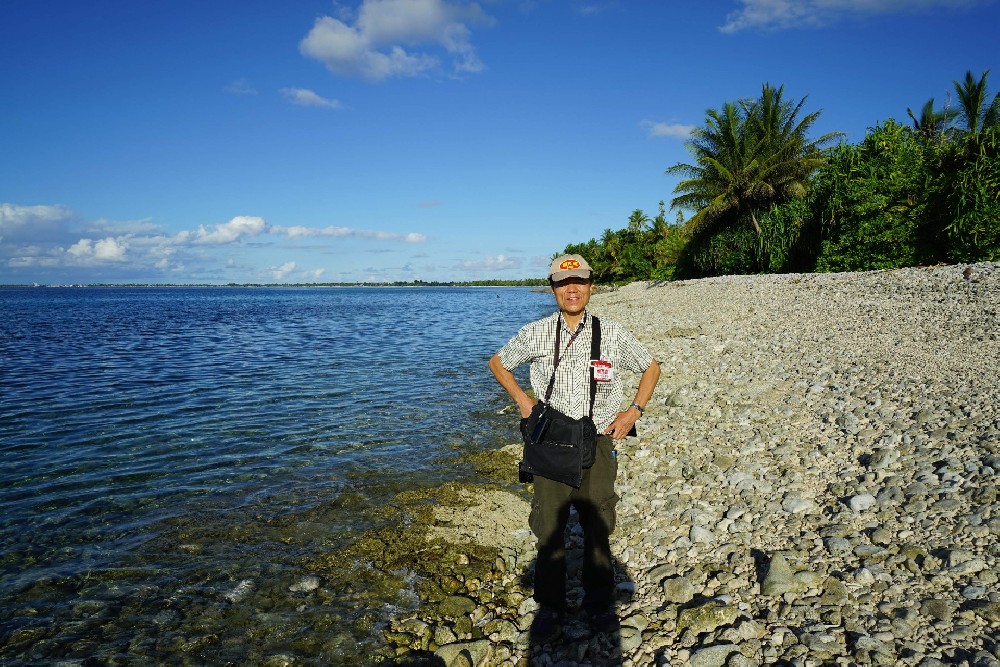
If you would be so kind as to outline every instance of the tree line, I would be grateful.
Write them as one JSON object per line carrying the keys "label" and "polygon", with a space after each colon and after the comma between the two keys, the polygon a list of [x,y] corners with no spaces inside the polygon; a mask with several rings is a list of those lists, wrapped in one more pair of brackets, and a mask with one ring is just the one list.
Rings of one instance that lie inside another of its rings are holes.
{"label": "tree line", "polygon": [[600,238],[568,245],[564,251],[587,257],[599,283],[692,278],[729,274],[869,270],[933,264],[1000,260],[1000,94],[990,97],[987,85],[988,70],[977,78],[969,70],[962,81],[953,81],[955,97],[936,109],[933,97],[917,113],[907,108],[908,125],[890,119],[868,130],[860,144],[845,144],[842,133],[829,133],[814,139],[809,134],[821,112],[804,113],[805,99],[786,99],[783,86],[763,85],[759,97],[734,101],[706,112],[705,125],[694,130],[686,145],[692,161],[667,168],[666,174],[682,176],[670,201],[671,221],[664,201],[653,218],[636,208],[622,230],[606,229]]}

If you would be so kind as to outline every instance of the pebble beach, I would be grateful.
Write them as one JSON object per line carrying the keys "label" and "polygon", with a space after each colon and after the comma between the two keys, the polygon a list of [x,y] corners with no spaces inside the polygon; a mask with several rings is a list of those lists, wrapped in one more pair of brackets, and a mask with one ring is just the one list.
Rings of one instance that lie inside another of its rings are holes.
{"label": "pebble beach", "polygon": [[[536,610],[529,588],[534,546],[527,524],[530,496],[524,486],[493,484],[471,493],[466,507],[439,507],[426,539],[494,549],[497,561],[486,575],[445,577],[418,612],[394,620],[384,632],[397,651],[396,664],[473,665],[673,665],[720,666],[783,665],[936,665],[1000,666],[1000,406],[1000,264],[986,263],[856,273],[735,276],[667,283],[637,283],[593,296],[590,310],[630,327],[661,364],[662,377],[640,425],[639,436],[618,443],[618,524],[613,536],[620,632],[594,635],[580,616],[570,615],[557,642],[533,646],[527,631]],[[582,535],[571,523],[568,602],[573,610],[583,596],[577,579]],[[516,461],[520,447],[514,442],[503,453]],[[639,377],[625,378],[629,397]]]}

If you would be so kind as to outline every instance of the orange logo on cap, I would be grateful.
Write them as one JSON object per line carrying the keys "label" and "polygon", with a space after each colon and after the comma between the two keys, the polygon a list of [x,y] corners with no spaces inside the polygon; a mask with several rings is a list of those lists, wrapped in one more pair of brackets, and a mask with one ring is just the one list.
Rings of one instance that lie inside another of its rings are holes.
{"label": "orange logo on cap", "polygon": [[580,268],[580,262],[574,259],[567,259],[560,264],[559,267],[562,270],[569,270],[576,269]]}

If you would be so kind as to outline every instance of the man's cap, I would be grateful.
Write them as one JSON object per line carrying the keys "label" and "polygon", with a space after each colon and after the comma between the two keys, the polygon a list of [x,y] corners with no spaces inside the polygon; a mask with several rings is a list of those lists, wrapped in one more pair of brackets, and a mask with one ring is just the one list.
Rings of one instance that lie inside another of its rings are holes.
{"label": "man's cap", "polygon": [[591,267],[583,257],[577,254],[566,254],[558,257],[553,260],[550,266],[548,279],[555,282],[573,277],[586,279],[590,279],[592,275]]}

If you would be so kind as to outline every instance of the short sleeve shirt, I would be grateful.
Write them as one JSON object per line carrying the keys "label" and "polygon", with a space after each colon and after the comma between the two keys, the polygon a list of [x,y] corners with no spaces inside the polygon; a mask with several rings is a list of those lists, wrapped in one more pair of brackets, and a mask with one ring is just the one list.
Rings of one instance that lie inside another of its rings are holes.
{"label": "short sleeve shirt", "polygon": [[[554,408],[573,418],[585,417],[589,408],[592,329],[592,317],[585,311],[580,332],[570,344],[574,332],[569,330],[559,311],[550,316],[525,325],[497,353],[501,364],[510,371],[525,363],[530,363],[530,383],[535,394],[540,400],[544,398],[554,367],[556,327],[561,327],[560,342],[560,357],[552,393],[549,402]],[[620,411],[624,397],[621,371],[641,373],[653,362],[653,358],[636,337],[617,321],[600,317],[601,335],[600,357],[602,361],[611,362],[611,380],[597,382],[593,419],[599,433],[603,433]]]}

